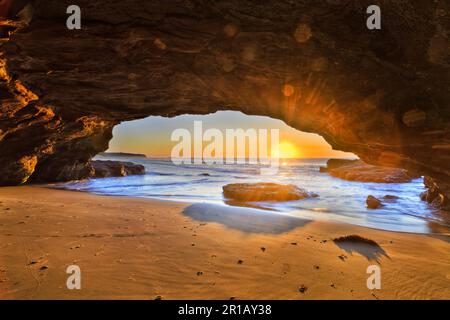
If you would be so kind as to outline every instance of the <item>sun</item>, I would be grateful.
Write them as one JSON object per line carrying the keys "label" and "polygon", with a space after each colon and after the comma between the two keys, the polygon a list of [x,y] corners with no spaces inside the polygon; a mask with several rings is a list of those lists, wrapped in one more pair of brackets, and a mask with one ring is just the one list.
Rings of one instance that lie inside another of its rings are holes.
{"label": "sun", "polygon": [[296,158],[300,156],[300,153],[296,146],[290,142],[284,141],[279,144],[279,148],[278,157],[283,159],[286,158]]}

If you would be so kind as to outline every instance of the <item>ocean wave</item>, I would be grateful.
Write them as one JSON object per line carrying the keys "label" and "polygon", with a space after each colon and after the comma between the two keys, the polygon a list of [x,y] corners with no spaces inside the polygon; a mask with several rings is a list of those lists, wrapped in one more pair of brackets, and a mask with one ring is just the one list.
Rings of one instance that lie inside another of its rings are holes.
{"label": "ocean wave", "polygon": [[[176,166],[168,160],[140,159],[135,161],[145,165],[147,172],[144,176],[133,176],[118,178],[95,179],[69,183],[56,186],[63,188],[109,195],[133,196],[165,199],[179,201],[210,201],[223,202],[222,186],[230,183],[247,182],[274,182],[297,185],[321,196],[317,198],[283,203],[261,203],[256,205],[303,218],[329,220],[388,230],[427,233],[433,232],[432,223],[437,223],[443,226],[450,226],[450,217],[441,214],[420,199],[419,195],[424,189],[421,178],[408,183],[398,184],[386,184],[351,182],[338,179],[319,172],[319,167],[325,163],[324,159],[316,160],[292,160],[285,166],[281,166],[276,176],[259,176],[260,167],[245,165],[241,166],[233,165],[226,166],[190,165]],[[366,209],[365,200],[369,194],[378,197],[382,197],[387,194],[399,196],[399,200],[389,203],[377,210]]]}

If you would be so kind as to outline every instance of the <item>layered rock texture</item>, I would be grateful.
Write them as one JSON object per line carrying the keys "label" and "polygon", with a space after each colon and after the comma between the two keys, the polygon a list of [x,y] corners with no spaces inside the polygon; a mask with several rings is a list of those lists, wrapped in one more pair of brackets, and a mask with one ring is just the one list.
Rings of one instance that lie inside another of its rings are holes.
{"label": "layered rock texture", "polygon": [[369,165],[360,160],[329,159],[327,163],[327,167],[321,167],[319,171],[329,173],[331,176],[350,181],[352,181],[382,183],[402,183],[409,182],[415,178],[419,178],[419,176],[404,169],[380,166]]}
{"label": "layered rock texture", "polygon": [[131,162],[113,161],[108,161],[96,160],[91,162],[93,169],[94,169],[91,175],[93,177],[99,178],[112,177],[122,177],[130,175],[141,175],[145,174],[145,168],[143,165],[137,164]]}
{"label": "layered rock texture", "polygon": [[316,194],[310,193],[305,190],[294,185],[287,185],[272,183],[238,183],[234,184],[230,184],[223,186],[223,194],[226,199],[244,202],[274,201],[281,202],[286,201],[299,200],[312,197],[319,197]]}
{"label": "layered rock texture", "polygon": [[366,200],[366,204],[367,208],[372,209],[376,209],[382,207],[382,205],[383,205],[381,201],[375,197],[371,195],[369,195]]}
{"label": "layered rock texture", "polygon": [[66,29],[66,9],[73,1],[57,0],[7,1],[12,4],[1,9],[11,20],[2,20],[2,43],[0,49],[0,95],[2,99],[0,121],[0,184],[11,185],[34,181],[58,181],[84,177],[93,169],[89,161],[94,155],[107,149],[114,125],[120,122],[156,115],[169,117],[187,113],[205,114],[225,109],[277,118],[300,130],[320,134],[336,149],[354,152],[367,163],[405,168],[432,177],[438,185],[450,181],[450,113],[449,2],[445,0],[386,0],[381,3],[382,30],[368,30],[366,26],[366,9],[373,0],[334,0],[256,1],[236,0],[208,1],[196,0],[152,1],[130,0],[115,1],[99,0],[77,0],[82,12],[82,30]]}
{"label": "layered rock texture", "polygon": [[424,177],[424,183],[427,190],[421,194],[421,199],[437,207],[450,211],[450,200],[449,196],[450,187],[450,183],[442,182],[438,183],[433,179],[429,177]]}

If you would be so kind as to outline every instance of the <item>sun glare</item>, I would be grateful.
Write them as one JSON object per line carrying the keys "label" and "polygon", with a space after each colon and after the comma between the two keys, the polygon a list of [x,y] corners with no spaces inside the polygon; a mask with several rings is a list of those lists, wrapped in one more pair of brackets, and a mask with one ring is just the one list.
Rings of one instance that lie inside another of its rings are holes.
{"label": "sun glare", "polygon": [[300,155],[299,151],[295,145],[289,142],[284,141],[279,144],[279,158],[283,158],[281,159],[288,158],[298,158]]}

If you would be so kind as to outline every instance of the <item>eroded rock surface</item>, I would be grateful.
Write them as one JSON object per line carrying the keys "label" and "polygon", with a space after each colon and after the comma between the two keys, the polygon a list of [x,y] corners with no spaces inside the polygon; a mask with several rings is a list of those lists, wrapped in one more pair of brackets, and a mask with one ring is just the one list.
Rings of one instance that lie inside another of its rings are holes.
{"label": "eroded rock surface", "polygon": [[327,172],[333,169],[335,169],[344,166],[357,163],[359,160],[339,159],[328,159],[327,162],[326,167],[320,167],[320,172]]}
{"label": "eroded rock surface", "polygon": [[299,200],[311,197],[316,197],[318,196],[294,185],[287,185],[272,183],[238,183],[234,184],[229,184],[223,187],[223,194],[226,199],[244,202],[273,201],[277,201],[281,202],[284,201]]}
{"label": "eroded rock surface", "polygon": [[[228,0],[208,2],[202,1],[80,0],[76,2],[82,9],[82,30],[72,32],[66,28],[66,8],[73,3],[68,0],[34,0],[20,21],[3,21],[5,31],[15,30],[0,46],[0,95],[2,100],[0,119],[0,184],[18,184],[30,181],[57,181],[83,177],[90,173],[90,157],[107,149],[113,126],[120,122],[156,115],[169,117],[187,113],[204,114],[224,109],[277,118],[300,130],[321,134],[335,149],[354,152],[367,163],[409,169],[445,182],[450,182],[450,83],[448,39],[450,3],[446,0],[387,0],[382,3],[382,31],[366,29],[366,8],[373,3],[369,0],[297,1],[254,1]],[[10,18],[16,13],[9,10]]]}
{"label": "eroded rock surface", "polygon": [[450,184],[442,181],[439,182],[429,177],[424,177],[424,184],[427,190],[421,194],[421,199],[437,207],[450,211],[450,199],[447,197],[450,193]]}
{"label": "eroded rock surface", "polygon": [[143,165],[137,164],[131,162],[113,161],[108,161],[96,160],[91,162],[94,170],[92,176],[97,178],[114,177],[122,177],[130,175],[141,175],[145,174],[145,168]]}
{"label": "eroded rock surface", "polygon": [[383,206],[382,202],[377,198],[371,195],[369,195],[366,200],[366,204],[367,208],[371,209],[375,209],[379,208]]}
{"label": "eroded rock surface", "polygon": [[350,181],[385,183],[401,183],[408,182],[415,178],[418,178],[419,176],[408,171],[408,170],[396,168],[370,165],[358,160],[350,160],[330,159],[327,164],[326,172],[328,172],[331,176]]}

